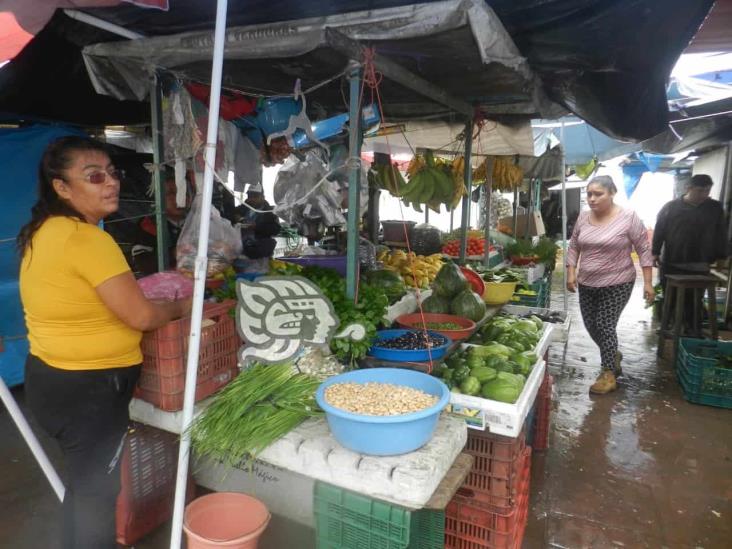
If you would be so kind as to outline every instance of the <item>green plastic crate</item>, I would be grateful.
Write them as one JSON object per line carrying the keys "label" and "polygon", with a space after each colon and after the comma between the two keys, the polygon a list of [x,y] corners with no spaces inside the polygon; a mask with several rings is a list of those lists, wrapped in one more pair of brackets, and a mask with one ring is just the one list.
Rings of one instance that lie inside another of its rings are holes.
{"label": "green plastic crate", "polygon": [[314,503],[317,545],[317,549],[441,549],[444,545],[444,512],[425,510],[413,511],[321,482],[315,482]]}
{"label": "green plastic crate", "polygon": [[732,369],[718,367],[716,357],[718,353],[727,356],[732,356],[732,342],[726,342],[681,338],[679,344],[677,362],[677,374],[686,399],[693,403],[732,409]]}

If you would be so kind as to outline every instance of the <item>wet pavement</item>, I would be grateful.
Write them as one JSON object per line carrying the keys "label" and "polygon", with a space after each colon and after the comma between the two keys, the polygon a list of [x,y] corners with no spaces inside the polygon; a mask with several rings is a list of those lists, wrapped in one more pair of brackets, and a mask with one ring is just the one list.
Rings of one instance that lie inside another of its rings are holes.
{"label": "wet pavement", "polygon": [[[631,301],[622,316],[619,329],[621,349],[625,355],[624,370],[617,393],[592,397],[587,393],[599,370],[599,353],[582,326],[576,295],[571,295],[570,310],[573,320],[569,345],[554,344],[550,350],[550,370],[555,379],[549,450],[534,454],[532,468],[531,507],[524,548],[732,548],[732,411],[685,403],[670,363],[656,360],[656,338],[650,311],[642,307],[641,286],[637,284]],[[60,507],[46,481],[4,408],[0,408],[0,548],[25,549],[54,549],[59,547]],[[161,549],[168,546],[168,528],[163,526],[136,546],[140,549]],[[53,462],[60,465],[60,454],[52,442],[41,438]],[[554,309],[562,306],[561,293],[556,293],[561,276],[555,276]],[[14,394],[22,406],[23,392],[16,389]],[[292,549],[300,546],[293,535]]]}
{"label": "wet pavement", "polygon": [[[599,352],[583,327],[576,295],[570,294],[569,309],[573,319],[569,345],[554,344],[550,350],[549,370],[555,378],[549,450],[535,454],[532,466],[531,511],[524,542],[525,548],[732,548],[732,411],[686,403],[669,359],[657,361],[655,327],[650,309],[643,308],[642,285],[638,282],[618,328],[624,373],[614,394],[590,397],[588,389],[599,372]],[[561,273],[554,279],[553,308],[562,308]]]}

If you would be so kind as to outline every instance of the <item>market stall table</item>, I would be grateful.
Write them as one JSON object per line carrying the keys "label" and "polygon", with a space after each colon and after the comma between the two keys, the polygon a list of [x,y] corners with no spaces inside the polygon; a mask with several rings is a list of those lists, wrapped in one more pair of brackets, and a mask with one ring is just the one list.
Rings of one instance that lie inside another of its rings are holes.
{"label": "market stall table", "polygon": [[[243,491],[254,493],[265,502],[273,513],[307,528],[314,528],[312,493],[315,481],[321,481],[411,509],[425,508],[465,445],[467,438],[466,423],[460,419],[444,414],[440,418],[435,434],[427,445],[412,453],[389,457],[377,457],[358,454],[342,447],[332,436],[325,419],[321,418],[306,421],[266,449],[252,465],[244,463],[238,468],[203,460],[195,464],[194,473],[197,484],[215,491]],[[130,406],[131,419],[174,433],[180,433],[182,412],[164,412],[139,399],[133,399]],[[205,409],[212,399],[207,399],[196,404],[195,415]]]}

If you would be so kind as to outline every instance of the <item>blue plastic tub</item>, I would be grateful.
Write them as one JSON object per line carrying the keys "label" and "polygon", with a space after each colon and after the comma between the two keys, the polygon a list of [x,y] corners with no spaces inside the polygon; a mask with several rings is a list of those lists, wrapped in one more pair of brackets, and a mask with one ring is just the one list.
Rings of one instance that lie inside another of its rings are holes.
{"label": "blue plastic tub", "polygon": [[343,255],[314,255],[310,256],[290,257],[279,257],[278,260],[297,264],[304,267],[309,266],[316,266],[324,268],[329,268],[337,271],[340,276],[345,277],[347,273],[347,256]]}
{"label": "blue plastic tub", "polygon": [[[415,451],[424,445],[431,439],[437,424],[440,413],[449,403],[450,391],[444,383],[435,377],[413,370],[390,368],[374,368],[348,372],[331,378],[322,383],[316,393],[317,402],[324,411],[332,434],[341,445],[358,453],[381,456],[397,455]],[[324,397],[325,389],[334,383],[356,383],[378,382],[411,387],[439,397],[439,401],[434,406],[414,413],[395,416],[372,416],[351,413],[328,404]]]}
{"label": "blue plastic tub", "polygon": [[267,273],[237,273],[236,275],[236,279],[243,279],[247,281],[252,282],[258,278],[267,275]]}
{"label": "blue plastic tub", "polygon": [[444,357],[452,342],[450,339],[443,335],[433,331],[428,332],[430,335],[446,339],[446,343],[440,346],[432,347],[431,352],[426,349],[422,350],[402,350],[380,347],[379,341],[400,337],[406,333],[419,330],[395,329],[390,329],[386,330],[380,330],[377,334],[377,338],[367,354],[379,359],[395,362],[420,362],[435,361]]}

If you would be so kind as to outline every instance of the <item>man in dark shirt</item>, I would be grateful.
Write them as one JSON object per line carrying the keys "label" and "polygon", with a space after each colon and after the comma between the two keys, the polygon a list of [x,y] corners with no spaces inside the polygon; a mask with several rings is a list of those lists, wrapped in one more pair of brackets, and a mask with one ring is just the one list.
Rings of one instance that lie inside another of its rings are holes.
{"label": "man in dark shirt", "polygon": [[699,174],[692,177],[687,193],[682,197],[666,204],[659,213],[654,231],[652,246],[652,253],[661,270],[662,284],[667,274],[708,274],[711,264],[720,259],[726,258],[728,254],[725,217],[721,203],[708,197],[713,183],[711,177],[705,174]]}

